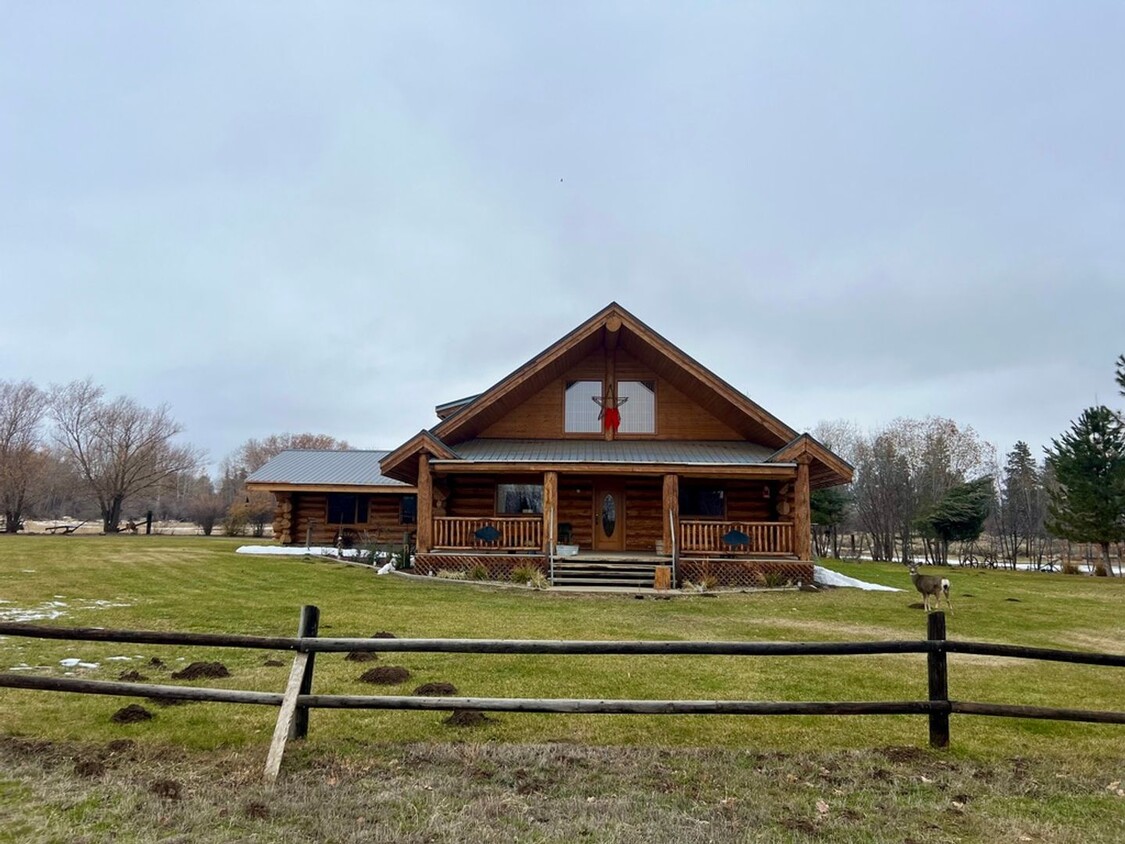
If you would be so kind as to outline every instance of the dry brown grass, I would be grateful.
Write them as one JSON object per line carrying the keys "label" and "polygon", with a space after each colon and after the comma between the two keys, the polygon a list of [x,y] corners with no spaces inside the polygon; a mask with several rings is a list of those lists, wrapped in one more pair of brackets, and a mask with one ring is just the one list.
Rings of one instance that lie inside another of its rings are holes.
{"label": "dry brown grass", "polygon": [[1022,758],[984,762],[908,747],[793,754],[722,750],[478,744],[356,745],[344,756],[300,749],[287,760],[281,781],[271,788],[260,782],[260,753],[191,753],[124,742],[98,745],[0,739],[0,799],[5,809],[0,841],[148,841],[393,842],[642,842],[660,844],[726,841],[985,842],[1117,842],[1125,825],[1125,798],[1108,786],[1125,772],[1102,770],[1095,760]]}

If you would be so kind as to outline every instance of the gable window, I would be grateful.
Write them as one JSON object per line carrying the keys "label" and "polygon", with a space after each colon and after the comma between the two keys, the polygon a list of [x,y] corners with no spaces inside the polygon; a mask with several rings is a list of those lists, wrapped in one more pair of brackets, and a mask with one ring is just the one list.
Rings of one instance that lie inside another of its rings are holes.
{"label": "gable window", "polygon": [[496,509],[498,515],[529,514],[541,514],[543,509],[542,501],[543,495],[543,485],[531,484],[497,484],[497,500]]}
{"label": "gable window", "polygon": [[364,495],[335,493],[330,493],[327,497],[327,523],[336,525],[366,523],[368,519],[368,497]]}
{"label": "gable window", "polygon": [[603,394],[602,381],[586,380],[584,381],[566,381],[565,400],[565,418],[564,431],[568,433],[598,433],[602,431],[602,422],[599,416],[601,408],[594,398],[601,398]]}
{"label": "gable window", "polygon": [[416,524],[417,520],[417,495],[403,495],[401,500],[400,511],[400,524]]}
{"label": "gable window", "polygon": [[623,380],[618,382],[618,399],[621,418],[620,433],[655,434],[655,383],[651,381],[629,381]]}
{"label": "gable window", "polygon": [[719,486],[704,484],[683,484],[680,489],[680,515],[684,517],[697,518],[724,518],[726,513],[725,502],[725,490]]}

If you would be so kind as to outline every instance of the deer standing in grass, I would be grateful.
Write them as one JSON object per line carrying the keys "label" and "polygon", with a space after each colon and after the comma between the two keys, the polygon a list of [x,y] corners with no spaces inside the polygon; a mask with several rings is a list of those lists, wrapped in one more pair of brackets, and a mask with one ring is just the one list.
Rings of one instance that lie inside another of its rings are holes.
{"label": "deer standing in grass", "polygon": [[931,575],[919,575],[916,563],[909,563],[908,568],[913,585],[923,595],[923,605],[926,612],[930,612],[929,600],[932,595],[935,601],[935,610],[940,608],[940,599],[943,594],[952,614],[953,610],[949,595],[950,591],[950,584],[949,579]]}

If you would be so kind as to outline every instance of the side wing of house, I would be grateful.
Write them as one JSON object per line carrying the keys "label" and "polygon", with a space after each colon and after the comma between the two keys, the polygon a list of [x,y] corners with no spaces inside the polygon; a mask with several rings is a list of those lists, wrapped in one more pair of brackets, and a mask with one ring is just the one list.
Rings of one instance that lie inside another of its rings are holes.
{"label": "side wing of house", "polygon": [[417,491],[413,486],[384,476],[379,469],[379,461],[389,453],[385,451],[290,450],[280,453],[247,479],[247,488],[271,492],[275,498],[274,537],[283,544],[334,545],[338,540],[347,545],[360,542],[399,544],[412,542],[417,522]]}
{"label": "side wing of house", "polygon": [[390,453],[380,464],[384,475],[418,487],[418,547],[420,554],[496,553],[553,556],[561,543],[589,553],[809,559],[809,495],[811,489],[850,481],[852,468],[811,439],[802,436],[617,305],[612,304],[478,396],[438,405],[439,422]]}

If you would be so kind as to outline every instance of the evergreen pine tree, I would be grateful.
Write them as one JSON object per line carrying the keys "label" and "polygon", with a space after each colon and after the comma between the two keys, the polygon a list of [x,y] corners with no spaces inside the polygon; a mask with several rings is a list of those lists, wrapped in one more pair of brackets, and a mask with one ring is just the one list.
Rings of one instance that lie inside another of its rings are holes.
{"label": "evergreen pine tree", "polygon": [[1105,406],[1086,409],[1067,433],[1052,441],[1053,448],[1048,450],[1048,460],[1057,482],[1051,493],[1049,530],[1072,541],[1097,543],[1101,548],[1106,574],[1112,574],[1109,551],[1110,544],[1125,539],[1125,428],[1118,416]]}

